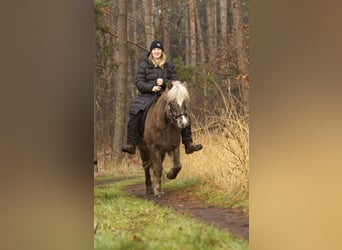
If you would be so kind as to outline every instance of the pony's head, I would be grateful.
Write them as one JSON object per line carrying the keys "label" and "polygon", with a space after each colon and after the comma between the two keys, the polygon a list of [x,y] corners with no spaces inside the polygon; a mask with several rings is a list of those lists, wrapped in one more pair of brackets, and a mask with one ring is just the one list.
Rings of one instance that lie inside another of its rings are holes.
{"label": "pony's head", "polygon": [[190,100],[189,94],[187,89],[184,84],[179,81],[173,81],[168,83],[166,96],[168,104],[167,106],[168,108],[169,114],[171,121],[177,125],[177,127],[182,128],[186,127],[190,124],[190,120],[188,114],[187,115],[188,110],[187,106]]}

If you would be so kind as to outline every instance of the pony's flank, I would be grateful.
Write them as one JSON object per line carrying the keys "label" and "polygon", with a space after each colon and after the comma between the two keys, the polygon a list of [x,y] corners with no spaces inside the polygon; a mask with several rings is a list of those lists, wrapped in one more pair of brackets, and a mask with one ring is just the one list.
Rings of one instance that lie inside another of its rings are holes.
{"label": "pony's flank", "polygon": [[178,81],[173,81],[173,87],[168,91],[167,96],[167,97],[170,102],[173,101],[177,102],[180,106],[185,100],[188,101],[190,99],[188,91],[185,86]]}

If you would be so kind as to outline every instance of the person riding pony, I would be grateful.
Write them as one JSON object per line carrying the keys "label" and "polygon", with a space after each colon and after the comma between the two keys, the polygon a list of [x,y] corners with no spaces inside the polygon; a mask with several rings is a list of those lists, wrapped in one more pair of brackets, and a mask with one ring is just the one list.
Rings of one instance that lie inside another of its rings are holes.
{"label": "person riding pony", "polygon": [[[127,144],[122,146],[122,151],[131,154],[135,154],[136,148],[143,134],[143,122],[145,112],[148,108],[161,94],[165,90],[167,82],[175,80],[178,80],[175,68],[171,62],[167,60],[167,57],[163,50],[164,50],[162,42],[158,41],[152,41],[149,52],[144,60],[140,64],[136,75],[135,84],[140,93],[133,99],[129,109],[129,120],[127,126]],[[182,142],[184,145],[186,154],[190,154],[194,152],[202,149],[202,145],[193,143],[191,127],[190,122],[189,125],[181,130]]]}

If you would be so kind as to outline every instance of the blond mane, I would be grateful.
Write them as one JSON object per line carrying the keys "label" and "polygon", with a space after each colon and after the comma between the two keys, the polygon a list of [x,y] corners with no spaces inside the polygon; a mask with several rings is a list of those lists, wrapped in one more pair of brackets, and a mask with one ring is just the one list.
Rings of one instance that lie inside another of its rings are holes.
{"label": "blond mane", "polygon": [[178,103],[180,106],[185,101],[189,101],[190,99],[190,97],[187,88],[179,81],[172,81],[173,87],[169,90],[167,94],[167,98],[169,102],[174,101]]}

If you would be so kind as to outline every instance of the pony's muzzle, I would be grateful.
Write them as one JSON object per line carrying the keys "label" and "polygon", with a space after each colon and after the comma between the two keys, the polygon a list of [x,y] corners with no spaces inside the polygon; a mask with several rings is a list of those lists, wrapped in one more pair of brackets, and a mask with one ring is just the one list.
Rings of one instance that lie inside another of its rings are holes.
{"label": "pony's muzzle", "polygon": [[190,122],[189,123],[189,119],[187,115],[186,114],[182,114],[180,115],[176,118],[178,127],[180,128],[184,128],[188,126]]}

